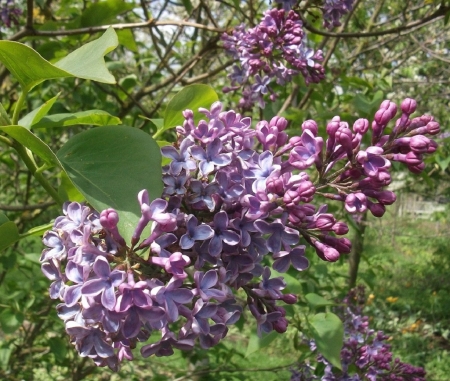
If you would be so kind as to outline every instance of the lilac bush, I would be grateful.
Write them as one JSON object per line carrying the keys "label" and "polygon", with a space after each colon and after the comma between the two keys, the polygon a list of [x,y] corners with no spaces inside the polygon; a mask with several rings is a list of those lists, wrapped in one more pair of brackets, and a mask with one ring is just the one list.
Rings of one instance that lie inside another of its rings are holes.
{"label": "lilac bush", "polygon": [[291,370],[292,374],[291,381],[310,381],[314,380],[331,381],[374,381],[381,380],[404,381],[425,381],[426,372],[423,368],[404,363],[398,358],[393,359],[390,345],[386,341],[390,338],[381,331],[376,332],[369,328],[369,318],[362,315],[365,302],[364,287],[361,286],[350,291],[344,299],[340,308],[336,311],[344,323],[344,343],[341,353],[341,359],[342,371],[333,367],[331,363],[318,352],[314,340],[307,340],[312,351],[317,353],[317,362],[325,366],[322,376],[315,374],[316,367],[309,363],[302,363],[296,368]]}
{"label": "lilac bush", "polygon": [[[59,317],[64,320],[71,341],[81,356],[92,358],[97,365],[117,370],[121,361],[133,359],[133,348],[152,337],[152,342],[141,347],[141,356],[169,356],[174,349],[191,350],[197,341],[202,348],[211,348],[227,335],[229,325],[236,324],[246,306],[256,320],[258,333],[276,331],[283,334],[289,326],[283,304],[296,304],[297,296],[284,292],[286,284],[281,275],[291,267],[298,272],[308,268],[305,248],[311,245],[322,260],[334,262],[351,250],[350,240],[342,236],[348,232],[347,224],[337,220],[321,200],[340,201],[348,213],[359,213],[369,210],[374,216],[382,217],[386,207],[395,201],[395,193],[384,189],[391,181],[390,170],[392,161],[403,163],[415,174],[424,169],[424,155],[435,151],[436,143],[427,136],[439,134],[439,124],[430,116],[411,117],[417,106],[413,99],[405,99],[400,106],[401,114],[396,120],[397,106],[388,99],[382,103],[371,125],[367,119],[358,119],[352,126],[335,116],[326,127],[327,140],[318,135],[319,127],[313,119],[304,122],[299,136],[289,137],[286,132],[288,122],[282,117],[259,121],[253,129],[251,119],[231,110],[226,111],[218,101],[208,109],[199,109],[206,117],[195,124],[192,110],[184,110],[184,124],[176,128],[177,142],[160,150],[171,162],[163,168],[164,191],[161,197],[150,201],[147,190],[142,190],[137,197],[141,210],[141,216],[130,242],[126,242],[117,229],[118,213],[110,208],[99,213],[88,206],[74,202],[65,204],[64,215],[56,219],[52,230],[45,234],[43,241],[47,247],[41,255],[42,271],[51,280],[50,297],[61,301],[57,308]],[[370,142],[368,147],[363,145],[363,137]],[[161,339],[154,339],[158,331]]]}

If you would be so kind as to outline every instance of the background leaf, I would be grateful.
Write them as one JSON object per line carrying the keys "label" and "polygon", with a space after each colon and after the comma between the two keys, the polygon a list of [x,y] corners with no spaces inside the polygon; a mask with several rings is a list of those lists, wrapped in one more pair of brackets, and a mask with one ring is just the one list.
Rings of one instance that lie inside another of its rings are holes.
{"label": "background leaf", "polygon": [[343,339],[344,331],[342,322],[339,317],[332,313],[320,313],[313,316],[309,321],[312,328],[312,334],[318,348],[318,350],[331,364],[341,370],[341,363],[340,354],[343,344]]}
{"label": "background leaf", "polygon": [[275,331],[273,331],[265,335],[264,333],[262,337],[260,337],[255,334],[251,335],[247,348],[245,357],[246,356],[247,357],[253,353],[254,353],[265,347],[266,347],[276,339],[280,334]]}
{"label": "background leaf", "polygon": [[196,85],[191,85],[184,88],[171,99],[165,111],[164,122],[164,127],[163,131],[183,124],[184,118],[181,112],[187,109],[191,109],[198,120],[202,114],[198,113],[198,107],[208,108],[216,101],[218,101],[218,97],[215,91],[210,86],[201,84],[194,84]]}
{"label": "background leaf", "polygon": [[16,242],[20,239],[20,235],[19,234],[18,229],[15,223],[11,221],[7,221],[0,224],[0,251],[8,247]]}
{"label": "background leaf", "polygon": [[71,113],[56,114],[44,117],[37,123],[32,126],[34,128],[51,128],[64,127],[76,125],[88,125],[101,126],[121,124],[121,120],[105,111],[101,110],[90,110],[86,111]]}
{"label": "background leaf", "polygon": [[161,196],[162,190],[162,177],[160,149],[154,140],[147,134],[137,129],[124,126],[108,126],[85,131],[75,136],[64,145],[57,154],[60,161],[72,181],[90,204],[99,211],[109,208],[115,208],[120,214],[119,230],[129,244],[132,235],[140,216],[140,208],[137,199],[137,193],[143,189],[147,189],[151,200]]}
{"label": "background leaf", "polygon": [[59,95],[58,93],[58,95],[52,98],[46,102],[36,109],[26,115],[21,119],[20,119],[18,123],[19,125],[27,128],[28,130],[32,126],[37,123],[45,116],[46,116],[57,99]]}

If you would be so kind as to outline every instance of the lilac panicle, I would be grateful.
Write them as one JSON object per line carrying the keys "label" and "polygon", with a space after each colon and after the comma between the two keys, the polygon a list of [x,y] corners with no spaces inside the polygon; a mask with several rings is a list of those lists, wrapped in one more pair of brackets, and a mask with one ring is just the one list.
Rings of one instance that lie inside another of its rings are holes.
{"label": "lilac panicle", "polygon": [[[197,343],[204,349],[216,345],[227,335],[228,327],[238,321],[246,305],[257,323],[257,333],[286,332],[288,324],[282,304],[295,304],[298,296],[285,292],[286,284],[282,276],[273,276],[274,272],[305,271],[310,264],[304,253],[309,245],[323,261],[335,262],[352,247],[345,235],[349,227],[329,212],[327,204],[313,205],[318,196],[342,203],[344,211],[353,214],[369,211],[379,218],[396,199],[394,192],[384,189],[391,181],[391,161],[403,162],[413,174],[424,169],[424,156],[435,152],[437,145],[431,137],[439,133],[439,124],[430,116],[411,117],[416,106],[413,100],[407,98],[399,108],[391,101],[383,101],[371,122],[359,118],[351,127],[337,115],[325,127],[327,138],[320,137],[318,124],[310,119],[303,123],[296,136],[288,137],[287,119],[275,117],[268,121],[259,121],[253,130],[251,119],[232,110],[224,111],[221,102],[215,102],[209,110],[200,109],[205,118],[195,123],[191,110],[184,110],[184,124],[177,127],[177,140],[173,146],[162,148],[163,154],[172,160],[163,170],[164,190],[160,198],[151,200],[145,188],[136,196],[142,212],[129,243],[119,232],[119,213],[110,207],[100,213],[79,202],[65,203],[62,216],[56,218],[52,230],[43,235],[45,247],[40,258],[44,275],[50,280],[50,297],[62,301],[56,308],[79,355],[91,357],[97,366],[107,366],[116,371],[121,361],[133,359],[132,349],[140,341],[145,343],[156,330],[160,332],[161,340],[142,346],[141,356],[165,356],[173,354],[174,349],[189,350]],[[286,20],[283,13],[274,12],[266,15],[262,27],[265,33],[275,35]],[[233,294],[238,290],[248,296],[245,304]],[[302,32],[284,38],[297,43]],[[363,136],[371,133],[370,145],[363,146]],[[364,367],[367,356],[360,356],[356,366]],[[262,46],[269,52],[271,46]]]}

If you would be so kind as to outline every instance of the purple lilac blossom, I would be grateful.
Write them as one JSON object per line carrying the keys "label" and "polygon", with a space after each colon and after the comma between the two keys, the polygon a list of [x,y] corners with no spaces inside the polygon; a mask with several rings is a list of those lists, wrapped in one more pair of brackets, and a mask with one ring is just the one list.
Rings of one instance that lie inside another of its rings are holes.
{"label": "purple lilac blossom", "polygon": [[266,11],[260,24],[246,31],[243,25],[236,27],[230,35],[225,33],[222,37],[223,44],[226,51],[238,61],[232,68],[232,72],[229,76],[232,86],[222,89],[226,92],[240,90],[242,94],[240,106],[245,109],[251,108],[255,104],[259,104],[260,108],[265,108],[265,100],[268,96],[271,101],[276,100],[276,95],[272,88],[274,82],[282,85],[291,81],[294,76],[302,75],[307,83],[317,83],[324,78],[324,69],[317,61],[322,61],[322,53],[319,49],[316,53],[306,47],[306,41],[300,18],[294,11],[288,10],[295,2],[283,1],[283,9],[274,9]]}
{"label": "purple lilac blossom", "polygon": [[[351,250],[350,240],[339,236],[348,233],[348,225],[337,220],[324,203],[316,207],[312,202],[319,196],[342,203],[348,213],[361,213],[367,210],[379,218],[395,200],[395,193],[384,189],[390,182],[391,161],[403,163],[414,173],[424,169],[424,156],[436,151],[436,143],[429,137],[439,133],[439,124],[430,116],[411,117],[416,102],[407,98],[400,107],[402,113],[396,121],[397,106],[392,101],[383,101],[370,126],[369,120],[359,119],[352,126],[335,116],[326,127],[327,140],[318,136],[319,126],[310,120],[303,123],[300,135],[288,138],[286,119],[279,117],[257,123],[255,129],[251,129],[251,119],[233,111],[224,111],[221,102],[215,102],[209,110],[201,109],[204,119],[196,123],[191,110],[184,110],[185,123],[177,128],[177,142],[161,151],[173,161],[163,168],[164,190],[160,198],[151,201],[146,189],[138,193],[136,202],[142,212],[130,241],[126,242],[118,230],[119,213],[111,208],[98,213],[85,205],[74,202],[64,204],[62,216],[56,218],[53,228],[43,236],[45,247],[40,258],[44,275],[51,281],[49,297],[61,300],[57,310],[75,347],[82,356],[90,356],[98,366],[107,366],[116,371],[121,361],[133,359],[132,349],[140,341],[146,342],[154,331],[160,331],[160,340],[143,346],[141,356],[165,356],[173,354],[173,349],[190,350],[196,342],[204,349],[219,343],[228,333],[227,325],[236,324],[246,304],[257,323],[257,333],[285,332],[288,326],[283,305],[296,303],[298,296],[284,292],[286,284],[282,276],[273,276],[274,272],[303,271],[309,267],[304,253],[309,245],[323,261],[335,261]],[[234,293],[238,290],[247,295],[247,303],[237,302]],[[370,147],[363,146],[363,136],[371,133]],[[267,19],[268,30],[278,25]],[[391,121],[395,128],[387,129]]]}
{"label": "purple lilac blossom", "polygon": [[342,370],[338,370],[319,352],[313,340],[303,339],[317,355],[316,363],[322,363],[322,371],[317,375],[316,369],[321,367],[310,364],[302,363],[291,369],[291,381],[298,380],[346,381],[353,380],[357,381],[362,380],[376,381],[381,380],[404,380],[425,381],[426,372],[423,368],[404,363],[397,358],[393,358],[391,347],[386,341],[390,338],[381,331],[376,332],[369,328],[369,317],[362,315],[365,302],[364,287],[360,286],[351,290],[344,300],[339,303],[340,307],[335,311],[344,324],[344,343],[341,352],[341,362]]}

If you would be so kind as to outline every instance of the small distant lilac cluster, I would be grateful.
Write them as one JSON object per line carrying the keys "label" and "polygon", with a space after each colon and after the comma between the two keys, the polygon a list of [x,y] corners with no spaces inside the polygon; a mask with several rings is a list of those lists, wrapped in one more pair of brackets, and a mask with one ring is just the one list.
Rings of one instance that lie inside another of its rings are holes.
{"label": "small distant lilac cluster", "polygon": [[[424,135],[439,133],[439,125],[429,116],[409,119],[415,108],[415,101],[407,98],[402,104],[402,114],[389,135],[382,134],[387,125],[395,116],[397,108],[391,101],[383,101],[372,122],[372,145],[365,150],[361,148],[362,137],[369,131],[369,121],[358,119],[351,129],[336,116],[325,128],[329,138],[324,142],[314,121],[303,122],[301,136],[287,137],[287,120],[280,117],[251,126],[251,119],[233,111],[224,111],[221,102],[214,103],[209,110],[199,109],[206,117],[196,124],[192,110],[184,110],[184,124],[176,128],[178,139],[174,146],[164,146],[160,152],[172,161],[163,168],[164,191],[161,198],[150,200],[146,189],[137,194],[142,213],[130,242],[125,242],[118,229],[119,215],[113,208],[98,213],[77,202],[65,204],[64,214],[55,220],[53,229],[45,234],[43,241],[47,247],[40,258],[43,272],[51,281],[50,296],[63,302],[56,308],[73,343],[81,356],[92,358],[97,365],[117,370],[121,361],[133,358],[132,350],[138,343],[147,341],[153,332],[160,332],[160,339],[141,347],[142,357],[171,355],[174,349],[191,350],[196,340],[204,348],[211,348],[227,335],[228,327],[238,321],[245,305],[256,320],[258,333],[285,332],[288,324],[282,303],[296,303],[297,296],[283,292],[286,285],[283,277],[271,276],[274,270],[284,274],[290,268],[301,272],[308,267],[303,241],[313,247],[320,258],[326,261],[336,261],[352,247],[345,236],[349,228],[327,211],[327,205],[316,206],[311,203],[318,194],[342,202],[349,213],[363,212],[368,208],[375,216],[381,216],[385,206],[395,201],[395,194],[382,189],[390,182],[390,160],[404,161],[413,172],[423,169],[423,155],[436,149],[436,144]],[[245,303],[237,302],[235,292],[239,292]]]}
{"label": "small distant lilac cluster", "polygon": [[323,59],[320,49],[316,52],[306,47],[306,39],[299,16],[293,11],[273,9],[265,12],[262,20],[256,27],[246,30],[244,25],[239,26],[234,29],[231,35],[226,33],[221,36],[225,50],[239,62],[232,66],[232,72],[229,76],[231,83],[231,87],[224,87],[223,92],[242,90],[242,97],[238,106],[244,109],[250,109],[257,102],[262,109],[265,105],[264,97],[268,95],[270,100],[276,100],[276,95],[271,86],[273,82],[283,85],[290,82],[294,76],[301,74],[305,79],[306,83],[316,83],[324,78],[324,68],[317,62]]}
{"label": "small distant lilac cluster", "polygon": [[322,9],[323,17],[323,24],[325,28],[330,29],[341,25],[340,19],[353,9],[353,4],[354,0],[324,0]]}
{"label": "small distant lilac cluster", "polygon": [[[393,359],[390,345],[385,342],[390,338],[381,331],[376,332],[369,328],[368,317],[362,315],[362,308],[365,301],[363,286],[352,290],[343,301],[343,306],[338,309],[337,313],[344,323],[344,343],[341,353],[341,361],[342,371],[335,368],[321,355],[317,355],[317,362],[325,364],[323,375],[315,374],[316,368],[310,364],[302,363],[296,368],[291,370],[291,381],[310,381],[314,380],[331,381],[376,381],[380,380],[399,381],[425,381],[426,372],[423,368],[404,363],[397,358]],[[312,352],[316,352],[317,348],[313,340],[309,341]]]}
{"label": "small distant lilac cluster", "polygon": [[6,27],[10,28],[12,24],[17,25],[20,23],[18,17],[22,14],[22,10],[16,5],[14,0],[0,0],[0,13],[1,23]]}

